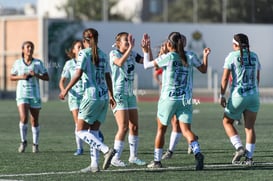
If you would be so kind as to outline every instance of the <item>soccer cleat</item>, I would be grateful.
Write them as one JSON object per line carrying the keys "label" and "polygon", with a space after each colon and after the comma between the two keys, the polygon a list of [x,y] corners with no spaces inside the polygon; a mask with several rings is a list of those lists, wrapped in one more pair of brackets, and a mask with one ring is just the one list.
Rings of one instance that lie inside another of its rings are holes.
{"label": "soccer cleat", "polygon": [[250,166],[250,167],[254,165],[254,162],[252,158],[247,158],[246,156],[245,161],[242,162],[243,165]]}
{"label": "soccer cleat", "polygon": [[107,167],[108,169],[111,163],[111,161],[116,152],[116,150],[115,150],[111,148],[110,148],[108,152],[104,155],[104,162],[102,168],[104,171],[105,169],[106,171]]}
{"label": "soccer cleat", "polygon": [[204,164],[204,158],[203,154],[199,152],[199,154],[198,152],[195,156],[196,167],[195,170],[203,170]]}
{"label": "soccer cleat", "polygon": [[239,147],[236,151],[232,160],[232,164],[236,164],[234,165],[238,164],[242,164],[240,162],[240,159],[244,156],[245,156],[246,151],[245,150],[243,147]]}
{"label": "soccer cleat", "polygon": [[25,148],[27,147],[27,141],[24,141],[23,143],[22,141],[18,149],[18,152],[21,153],[25,152]]}
{"label": "soccer cleat", "polygon": [[147,165],[148,168],[162,168],[162,165],[160,161],[151,161],[150,164]]}
{"label": "soccer cleat", "polygon": [[32,147],[32,152],[34,153],[38,153],[39,151],[39,149],[37,144],[33,144]]}
{"label": "soccer cleat", "polygon": [[134,164],[140,166],[146,165],[146,162],[139,159],[139,158],[136,157],[132,159],[129,159],[129,163]]}
{"label": "soccer cleat", "polygon": [[89,166],[85,168],[80,170],[80,172],[85,173],[93,172],[92,173],[100,172],[100,171],[99,167],[91,167],[91,165],[89,165]]}
{"label": "soccer cleat", "polygon": [[74,154],[75,156],[82,155],[83,155],[83,149],[77,149],[75,153]]}
{"label": "soccer cleat", "polygon": [[111,164],[112,165],[116,167],[126,167],[127,165],[122,161],[118,159],[112,159]]}
{"label": "soccer cleat", "polygon": [[169,150],[167,150],[162,157],[162,159],[171,159],[173,154],[173,152]]}

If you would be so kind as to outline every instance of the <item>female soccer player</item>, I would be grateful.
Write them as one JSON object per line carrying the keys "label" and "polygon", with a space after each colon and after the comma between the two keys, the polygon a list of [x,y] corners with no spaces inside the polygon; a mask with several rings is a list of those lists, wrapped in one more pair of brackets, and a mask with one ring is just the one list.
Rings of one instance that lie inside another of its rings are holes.
{"label": "female soccer player", "polygon": [[[170,137],[168,150],[163,154],[162,159],[168,159],[172,158],[173,153],[176,146],[179,142],[179,139],[180,141],[182,135],[181,130],[179,124],[179,120],[176,119],[176,117],[175,115],[171,121],[172,129],[172,131]],[[160,55],[168,53],[167,46],[166,42],[161,46],[161,50],[159,54]],[[186,47],[186,45],[187,41],[185,36],[181,34],[181,36],[184,48]],[[191,147],[192,146],[188,145],[188,154],[192,153]],[[161,68],[157,70],[162,70],[161,73],[162,75],[163,69],[164,68]]]}
{"label": "female soccer player", "polygon": [[201,152],[200,147],[195,135],[191,130],[192,114],[192,92],[193,66],[197,67],[199,71],[204,73],[207,71],[208,55],[210,52],[210,48],[205,48],[203,52],[204,56],[203,63],[201,63],[195,54],[191,52],[187,52],[185,53],[181,34],[178,32],[173,32],[169,34],[167,42],[168,53],[159,57],[154,60],[149,62],[149,52],[148,47],[150,43],[150,37],[146,34],[143,36],[142,45],[144,56],[144,68],[161,67],[163,68],[162,89],[158,105],[157,118],[158,116],[157,125],[158,125],[156,138],[155,139],[154,160],[148,165],[148,168],[158,168],[162,167],[161,161],[162,157],[164,142],[164,135],[170,122],[174,115],[179,121],[180,128],[184,137],[186,138],[192,149],[195,156],[196,164],[196,170],[203,170],[203,165],[204,157]]}
{"label": "female soccer player", "polygon": [[134,46],[134,40],[131,34],[129,34],[126,32],[121,32],[116,36],[115,41],[116,39],[115,46],[117,49],[110,51],[110,64],[112,72],[112,77],[114,97],[117,104],[113,111],[116,121],[118,128],[115,138],[114,145],[114,149],[118,151],[113,158],[111,164],[117,167],[124,167],[127,165],[120,159],[124,146],[124,142],[126,134],[129,130],[128,140],[130,149],[129,163],[140,165],[145,165],[146,163],[137,157],[137,153],[139,140],[138,133],[138,115],[136,97],[133,92],[134,79],[135,73],[135,62],[139,63],[143,63],[143,57],[138,54],[132,50]]}
{"label": "female soccer player", "polygon": [[[182,134],[180,129],[179,124],[175,116],[174,116],[172,120],[171,121],[172,127],[172,131],[170,136],[169,147],[167,151],[163,154],[162,159],[169,159],[172,157],[174,150],[180,139]],[[161,91],[162,83],[162,78],[158,78],[161,76],[162,76],[163,68],[155,68],[153,75],[154,78],[158,84],[159,88],[159,92]],[[167,45],[167,41],[165,41],[161,44],[160,48],[160,52],[159,50],[158,56],[169,53],[168,52]],[[186,41],[186,38],[185,39]]]}
{"label": "female soccer player", "polygon": [[[154,79],[157,83],[159,87],[159,93],[161,90],[162,82],[161,78],[163,70],[162,68],[155,68],[154,72],[153,73],[153,77]],[[165,40],[161,45],[158,53],[158,56],[165,54],[168,52]]]}
{"label": "female soccer player", "polygon": [[[232,144],[236,150],[235,154],[232,160],[232,164],[236,164],[240,163],[240,159],[245,155],[245,160],[243,163],[251,167],[254,163],[252,158],[254,153],[255,148],[256,136],[254,127],[256,119],[260,104],[259,99],[259,89],[258,89],[260,77],[260,65],[258,57],[254,52],[250,51],[249,46],[249,41],[247,35],[239,33],[233,36],[233,51],[226,57],[225,62],[223,67],[224,69],[222,77],[221,87],[220,102],[221,106],[225,108],[223,122],[224,129]],[[243,145],[239,135],[236,129],[233,125],[234,120],[240,120],[242,113],[244,117],[245,132],[246,136],[246,143],[245,148]],[[225,95],[230,75],[232,76],[232,82],[231,86],[230,95],[227,102],[224,95]]]}
{"label": "female soccer player", "polygon": [[[84,88],[83,90],[83,85],[81,79],[79,79],[79,81],[69,90],[68,95],[68,102],[69,108],[72,113],[73,118],[75,125],[75,136],[77,149],[74,155],[82,155],[83,153],[83,143],[81,139],[76,135],[77,125],[78,113],[81,99],[82,99]],[[78,58],[78,54],[79,52],[83,47],[82,41],[81,40],[77,40],[72,43],[72,45],[70,49],[67,53],[67,55],[70,59],[65,64],[62,71],[61,78],[59,82],[59,85],[60,91],[64,90],[64,89],[66,82],[72,78],[76,70],[76,66]]]}
{"label": "female soccer player", "polygon": [[87,168],[81,170],[81,172],[96,172],[100,171],[98,164],[99,159],[97,150],[102,151],[105,155],[104,154],[105,159],[102,168],[106,169],[110,166],[111,160],[115,153],[115,150],[110,148],[101,141],[99,137],[99,128],[101,123],[105,122],[105,119],[108,107],[108,103],[110,100],[110,106],[115,107],[115,102],[113,98],[112,85],[108,61],[106,54],[99,49],[97,45],[98,43],[98,31],[92,28],[90,28],[83,31],[83,37],[84,41],[89,41],[91,47],[84,49],[79,52],[78,60],[75,73],[73,77],[68,84],[62,91],[59,95],[60,99],[64,99],[69,90],[75,85],[77,81],[81,78],[84,86],[84,92],[83,97],[80,104],[77,125],[77,135],[84,141],[90,145],[90,149],[91,163]]}
{"label": "female soccer player", "polygon": [[33,42],[29,41],[25,41],[22,45],[22,58],[16,60],[11,70],[11,75],[10,79],[13,81],[17,81],[16,99],[20,118],[19,128],[20,132],[21,139],[21,143],[18,149],[18,152],[23,153],[25,151],[27,144],[28,117],[30,112],[30,120],[32,128],[32,133],[33,141],[32,152],[35,153],[39,152],[38,143],[39,145],[39,138],[40,128],[38,118],[39,120],[39,114],[41,107],[41,99],[40,94],[39,79],[46,81],[48,81],[49,77],[46,69],[42,61],[33,57],[34,50],[34,46]]}

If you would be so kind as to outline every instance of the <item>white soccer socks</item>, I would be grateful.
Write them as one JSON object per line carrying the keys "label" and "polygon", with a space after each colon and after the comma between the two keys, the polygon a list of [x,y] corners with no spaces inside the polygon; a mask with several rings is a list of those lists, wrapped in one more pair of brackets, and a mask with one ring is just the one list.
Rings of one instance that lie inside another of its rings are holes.
{"label": "white soccer socks", "polygon": [[104,154],[108,152],[109,151],[109,147],[100,141],[100,139],[98,138],[87,130],[80,130],[82,131],[77,131],[77,136],[79,137],[85,142],[91,146],[92,146],[96,149],[103,152]]}
{"label": "white soccer socks", "polygon": [[169,150],[173,152],[176,146],[180,140],[180,139],[182,135],[181,133],[175,132],[172,131],[171,133],[169,145]]}
{"label": "white soccer socks", "polygon": [[22,142],[26,141],[28,126],[28,124],[24,124],[21,122],[19,122],[19,126],[20,134],[21,142]]}
{"label": "white soccer socks", "polygon": [[138,147],[138,143],[139,141],[138,136],[130,135],[129,133],[128,140],[130,151],[130,156],[129,160],[132,159],[136,158],[137,156]]}
{"label": "white soccer socks", "polygon": [[116,153],[114,157],[112,158],[116,160],[120,160],[121,155],[123,151],[124,145],[124,141],[119,140],[115,140],[114,143],[114,148],[116,151]]}
{"label": "white soccer socks", "polygon": [[32,134],[33,140],[33,144],[38,145],[39,144],[39,140],[40,126],[36,126],[38,127],[32,127]]}
{"label": "white soccer socks", "polygon": [[233,146],[234,146],[236,150],[241,147],[243,147],[243,144],[242,143],[239,135],[235,135],[231,137],[230,136],[230,140]]}

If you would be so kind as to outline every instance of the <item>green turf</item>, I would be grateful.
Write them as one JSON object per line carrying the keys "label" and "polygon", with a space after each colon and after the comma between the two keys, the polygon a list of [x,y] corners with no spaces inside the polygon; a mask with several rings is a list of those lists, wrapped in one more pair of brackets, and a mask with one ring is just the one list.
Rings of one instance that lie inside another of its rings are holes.
{"label": "green turf", "polygon": [[[90,159],[88,149],[88,144],[84,146],[85,151],[83,156],[72,156],[75,150],[74,131],[74,125],[66,102],[56,101],[50,101],[43,104],[40,117],[41,132],[40,137],[40,153],[36,154],[31,153],[31,143],[27,148],[25,153],[21,154],[16,151],[19,145],[18,113],[15,101],[5,101],[1,100],[0,105],[1,109],[0,120],[0,179],[19,180],[129,180],[238,180],[271,180],[273,176],[272,116],[273,104],[262,104],[256,125],[257,143],[254,159],[257,163],[256,167],[250,168],[229,165],[234,150],[224,132],[221,122],[223,109],[217,104],[202,103],[193,107],[200,112],[194,115],[194,119],[192,127],[193,131],[198,135],[201,148],[205,156],[205,167],[204,171],[194,171],[194,156],[187,154],[187,145],[184,138],[179,143],[172,159],[161,162],[166,170],[150,171],[144,167],[140,167],[129,165],[126,171],[111,167],[107,171],[103,171],[95,174],[83,174],[75,172],[85,167],[90,163]],[[154,137],[156,132],[156,124],[155,120],[156,112],[156,103],[151,102],[149,103],[139,103],[140,140],[139,147],[139,157],[149,163],[153,158]],[[108,111],[107,121],[101,128],[104,134],[106,144],[112,147],[115,133],[117,129],[115,121],[112,112]],[[122,155],[122,159],[127,162],[129,153],[127,141]],[[166,135],[166,141],[165,148],[167,148],[170,134],[170,127]],[[244,130],[242,125],[238,126],[242,138],[244,141]],[[30,144],[32,139],[30,128],[28,134],[28,140]],[[101,154],[100,164],[102,164],[103,158]]]}

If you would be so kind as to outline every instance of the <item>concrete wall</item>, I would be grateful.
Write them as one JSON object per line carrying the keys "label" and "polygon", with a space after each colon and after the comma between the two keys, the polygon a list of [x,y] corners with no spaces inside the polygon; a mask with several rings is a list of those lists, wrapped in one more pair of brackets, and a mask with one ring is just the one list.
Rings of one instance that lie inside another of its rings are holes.
{"label": "concrete wall", "polygon": [[0,17],[0,51],[0,86],[1,84],[0,90],[4,90],[8,91],[15,90],[16,86],[16,82],[13,82],[9,80],[10,71],[13,64],[15,60],[21,58],[21,46],[23,42],[28,40],[33,42],[35,45],[35,50],[34,57],[40,57],[39,52],[40,47],[39,26],[39,20],[35,17],[23,17]]}
{"label": "concrete wall", "polygon": [[[156,53],[156,47],[160,45],[167,37],[170,32],[174,31],[178,31],[187,36],[189,46],[192,38],[192,33],[197,30],[201,32],[203,36],[203,39],[207,46],[211,48],[212,51],[209,57],[209,65],[213,70],[219,74],[219,80],[222,73],[222,68],[225,58],[232,49],[232,39],[234,34],[239,33],[246,33],[249,37],[251,49],[257,53],[260,59],[262,65],[261,80],[261,87],[272,87],[273,83],[271,77],[272,77],[271,72],[273,70],[272,55],[271,55],[273,44],[273,26],[271,25],[236,24],[197,24],[175,23],[147,23],[137,24],[113,22],[108,23],[102,22],[84,22],[82,23],[74,24],[70,26],[63,26],[63,31],[58,30],[62,37],[62,41],[64,40],[63,36],[65,34],[74,38],[81,38],[82,31],[86,28],[92,27],[98,30],[99,34],[99,47],[107,53],[113,48],[111,46],[114,42],[114,38],[118,32],[124,31],[132,33],[136,41],[134,50],[142,54],[140,47],[140,43],[143,33],[147,33],[151,36],[154,53]],[[138,66],[139,84],[139,88],[152,88],[153,83],[152,82],[151,70],[148,71],[143,69],[142,66]],[[50,20],[49,23],[57,24],[59,23]],[[74,27],[78,25],[78,29]],[[70,31],[72,27],[73,32]],[[51,43],[49,40],[49,47]],[[186,49],[190,48],[188,45]]]}

